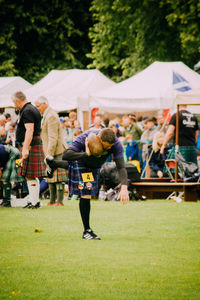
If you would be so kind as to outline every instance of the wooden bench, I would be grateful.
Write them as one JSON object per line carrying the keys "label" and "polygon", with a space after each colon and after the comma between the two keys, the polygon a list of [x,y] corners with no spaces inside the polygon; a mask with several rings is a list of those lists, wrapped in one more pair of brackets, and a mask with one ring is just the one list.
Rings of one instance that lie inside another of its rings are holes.
{"label": "wooden bench", "polygon": [[197,201],[197,189],[200,188],[200,183],[186,182],[176,182],[178,183],[172,182],[161,182],[163,181],[155,182],[149,182],[145,180],[145,181],[131,183],[136,188],[137,192],[141,195],[141,194],[146,195],[149,199],[153,199],[153,192],[169,192],[167,193],[176,192],[184,192],[184,201]]}

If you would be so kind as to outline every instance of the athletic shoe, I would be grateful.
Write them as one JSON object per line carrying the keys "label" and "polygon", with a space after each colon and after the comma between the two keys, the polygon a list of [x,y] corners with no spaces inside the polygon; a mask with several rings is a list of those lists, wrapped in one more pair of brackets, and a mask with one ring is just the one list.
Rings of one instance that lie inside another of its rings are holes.
{"label": "athletic shoe", "polygon": [[41,207],[40,202],[37,202],[36,205],[32,205],[31,207],[28,207],[32,209],[37,209]]}
{"label": "athletic shoe", "polygon": [[54,174],[55,168],[53,167],[54,163],[53,165],[54,161],[54,158],[52,156],[48,155],[47,155],[44,160],[44,164],[45,162],[47,169],[46,167],[47,176],[48,178],[52,178],[53,176],[53,172]]}
{"label": "athletic shoe", "polygon": [[53,205],[56,206],[64,206],[64,204],[62,203],[57,202]]}
{"label": "athletic shoe", "polygon": [[23,208],[22,206],[23,209],[27,208],[31,208],[32,207],[32,203],[30,202],[28,202]]}
{"label": "athletic shoe", "polygon": [[83,234],[82,238],[84,239],[91,240],[89,239],[101,240],[101,238],[96,235],[91,229],[88,229],[84,231]]}
{"label": "athletic shoe", "polygon": [[48,202],[47,206],[55,206],[55,203],[52,203]]}

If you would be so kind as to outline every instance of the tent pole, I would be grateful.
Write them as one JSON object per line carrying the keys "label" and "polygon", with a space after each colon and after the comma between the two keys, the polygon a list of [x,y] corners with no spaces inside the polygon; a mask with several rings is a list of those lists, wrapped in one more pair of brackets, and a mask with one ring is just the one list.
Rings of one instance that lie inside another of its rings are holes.
{"label": "tent pole", "polygon": [[[177,105],[177,109],[176,122],[176,136],[175,149],[175,153],[177,153],[179,149],[179,105]],[[179,181],[178,180],[178,164],[176,159],[175,161],[175,182]]]}

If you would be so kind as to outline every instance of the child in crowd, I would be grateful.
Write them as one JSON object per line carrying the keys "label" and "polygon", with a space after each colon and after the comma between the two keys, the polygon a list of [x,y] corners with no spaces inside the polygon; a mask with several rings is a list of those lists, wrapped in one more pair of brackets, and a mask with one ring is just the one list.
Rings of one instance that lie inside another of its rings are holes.
{"label": "child in crowd", "polygon": [[126,157],[127,161],[138,160],[139,160],[139,149],[136,141],[133,139],[133,135],[129,134],[128,134],[125,139],[125,141],[127,142],[126,151],[125,149],[126,154]]}
{"label": "child in crowd", "polygon": [[[154,136],[153,140],[152,147],[149,148],[149,155],[150,159],[149,163],[150,169],[150,173],[152,178],[158,178],[169,177],[167,172],[164,171],[165,165],[165,159],[166,159],[170,148],[167,145],[166,147],[163,154],[160,153],[160,149],[163,144],[164,140],[164,132],[160,132],[159,130]],[[153,153],[152,150],[152,148],[153,149]]]}

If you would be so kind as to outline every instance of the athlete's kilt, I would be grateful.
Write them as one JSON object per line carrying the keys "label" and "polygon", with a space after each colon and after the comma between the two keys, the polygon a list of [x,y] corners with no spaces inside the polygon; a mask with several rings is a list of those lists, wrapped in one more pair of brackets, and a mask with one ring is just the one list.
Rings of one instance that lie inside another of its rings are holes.
{"label": "athlete's kilt", "polygon": [[[83,195],[93,195],[98,194],[98,190],[99,174],[100,169],[94,169],[86,168],[82,162],[78,161],[70,161],[72,162],[67,162],[69,163],[68,172],[68,177],[69,193],[82,196]],[[95,180],[90,183],[92,184],[88,184],[88,182],[83,182],[83,180],[81,174],[84,173],[90,173],[88,172],[92,172],[94,179]]]}
{"label": "athlete's kilt", "polygon": [[2,175],[0,179],[0,181],[5,182],[14,182],[12,183],[19,182],[23,182],[24,178],[18,175],[18,170],[16,166],[16,158],[17,160],[20,156],[20,153],[18,149],[14,147],[10,146],[6,146],[7,150],[9,153],[9,159],[3,169]]}
{"label": "athlete's kilt", "polygon": [[[67,180],[67,170],[59,168],[58,169],[54,171],[53,176],[53,178],[46,178],[46,181],[49,183],[66,182]],[[61,160],[62,158],[62,154],[56,156],[55,155],[54,160]]]}
{"label": "athlete's kilt", "polygon": [[[179,151],[182,155],[186,162],[192,162],[196,164],[197,164],[197,151],[195,147],[193,146],[179,146]],[[175,159],[175,147],[174,145],[168,155],[167,159]],[[174,169],[170,169],[170,170],[173,174],[175,171]]]}
{"label": "athlete's kilt", "polygon": [[44,163],[44,154],[43,150],[42,145],[32,145],[30,149],[28,158],[23,161],[23,164],[21,168],[19,168],[19,175],[29,178],[33,178],[44,177],[46,174],[45,169],[46,171],[46,167]]}

